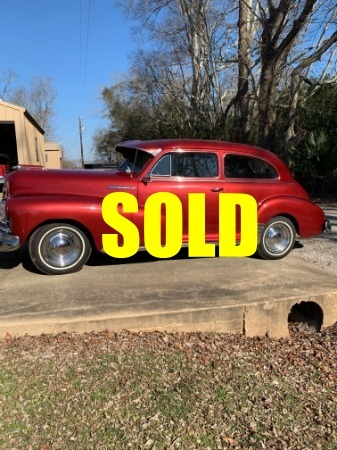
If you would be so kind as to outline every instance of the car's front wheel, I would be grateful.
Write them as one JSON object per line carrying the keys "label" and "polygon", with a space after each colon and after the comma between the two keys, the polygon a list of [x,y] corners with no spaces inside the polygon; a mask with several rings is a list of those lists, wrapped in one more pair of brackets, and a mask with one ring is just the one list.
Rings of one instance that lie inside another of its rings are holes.
{"label": "car's front wheel", "polygon": [[38,270],[48,275],[57,274],[64,274],[79,271],[87,261],[91,252],[91,246],[87,237],[83,231],[73,225],[64,223],[55,223],[42,226],[35,231],[30,238],[28,247],[30,256],[32,261]]}
{"label": "car's front wheel", "polygon": [[261,258],[274,260],[283,258],[291,251],[295,243],[296,231],[294,224],[290,219],[282,216],[278,216],[271,219],[266,225],[262,233],[258,246],[257,253]]}

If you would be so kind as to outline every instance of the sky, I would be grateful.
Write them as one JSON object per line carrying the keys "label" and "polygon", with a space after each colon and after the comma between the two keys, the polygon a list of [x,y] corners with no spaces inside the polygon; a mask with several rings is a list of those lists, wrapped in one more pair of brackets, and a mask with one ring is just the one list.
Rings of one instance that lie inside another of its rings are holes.
{"label": "sky", "polygon": [[99,99],[102,88],[114,84],[129,68],[129,57],[137,47],[135,38],[132,34],[132,24],[114,4],[114,0],[16,0],[6,1],[2,0],[0,34],[2,43],[0,69],[0,76],[12,69],[18,76],[15,85],[29,87],[30,80],[35,76],[43,76],[50,77],[57,92],[57,98],[55,104],[55,139],[62,144],[67,159],[80,159],[79,116],[83,125],[83,134],[84,160],[88,161],[93,159],[93,143],[92,138],[95,130],[106,125],[102,116],[103,105]]}

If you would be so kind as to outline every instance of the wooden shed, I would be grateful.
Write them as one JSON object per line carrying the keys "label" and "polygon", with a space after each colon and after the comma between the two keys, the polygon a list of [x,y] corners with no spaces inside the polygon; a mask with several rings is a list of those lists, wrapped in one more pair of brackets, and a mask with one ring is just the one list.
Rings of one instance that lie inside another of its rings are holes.
{"label": "wooden shed", "polygon": [[57,142],[45,142],[44,151],[45,149],[45,167],[51,169],[57,169],[62,168],[62,158],[63,160],[62,146]]}
{"label": "wooden shed", "polygon": [[22,107],[5,102],[0,100],[0,159],[3,160],[7,159],[11,166],[27,164],[28,165],[45,165],[44,138],[44,131],[36,121],[26,109]]}

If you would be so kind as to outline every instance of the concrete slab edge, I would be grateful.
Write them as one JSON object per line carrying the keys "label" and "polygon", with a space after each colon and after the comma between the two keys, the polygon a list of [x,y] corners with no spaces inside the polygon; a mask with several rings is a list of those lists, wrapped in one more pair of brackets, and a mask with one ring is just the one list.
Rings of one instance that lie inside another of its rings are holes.
{"label": "concrete slab edge", "polygon": [[185,332],[200,331],[234,333],[238,333],[248,336],[263,336],[267,335],[274,338],[286,337],[289,333],[288,328],[288,316],[292,307],[302,302],[313,302],[320,306],[323,312],[323,327],[329,326],[337,322],[337,291],[326,293],[313,293],[281,299],[243,304],[187,310],[139,313],[133,315],[129,313],[94,317],[70,318],[57,318],[53,317],[41,319],[15,320],[7,320],[0,323],[0,337],[8,333],[13,336],[51,334],[66,332],[82,333],[87,332],[98,332],[106,330],[115,331],[126,329],[133,331],[156,331]]}

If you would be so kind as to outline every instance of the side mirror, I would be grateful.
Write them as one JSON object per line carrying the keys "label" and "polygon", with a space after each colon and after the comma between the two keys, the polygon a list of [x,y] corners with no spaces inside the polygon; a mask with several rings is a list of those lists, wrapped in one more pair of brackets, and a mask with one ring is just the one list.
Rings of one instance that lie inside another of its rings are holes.
{"label": "side mirror", "polygon": [[148,174],[141,180],[145,185],[150,182],[151,182],[151,178],[150,174]]}

